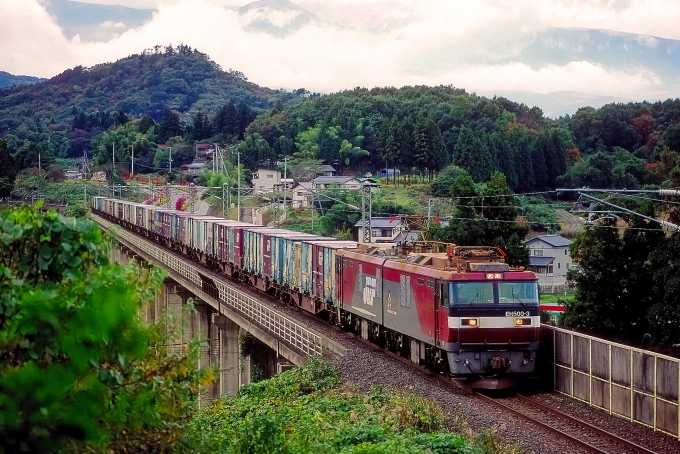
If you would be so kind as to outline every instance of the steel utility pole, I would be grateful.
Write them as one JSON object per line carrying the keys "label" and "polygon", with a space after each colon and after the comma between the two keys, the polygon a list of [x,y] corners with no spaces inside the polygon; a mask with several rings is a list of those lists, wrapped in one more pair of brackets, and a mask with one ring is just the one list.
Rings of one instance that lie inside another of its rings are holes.
{"label": "steel utility pole", "polygon": [[115,169],[115,142],[112,142],[112,173]]}
{"label": "steel utility pole", "polygon": [[172,172],[172,147],[168,147],[169,149],[169,174],[173,173]]}
{"label": "steel utility pole", "polygon": [[227,190],[226,192],[227,183],[226,182],[222,184],[222,200],[223,216],[226,220],[227,218],[227,212],[226,205],[227,207],[226,194]]}
{"label": "steel utility pole", "polygon": [[238,178],[237,185],[237,221],[240,221],[240,170],[241,172],[240,165],[240,152],[237,152],[237,180]]}
{"label": "steel utility pole", "polygon": [[131,144],[131,177],[134,178],[134,144]]}
{"label": "steel utility pole", "polygon": [[283,221],[285,221],[286,217],[286,204],[287,196],[286,198],[287,182],[287,157],[284,157],[284,180],[283,191],[284,189],[283,196]]}
{"label": "steel utility pole", "polygon": [[363,243],[372,243],[371,220],[372,215],[371,202],[371,186],[365,183],[363,187],[362,198],[362,205],[363,227]]}

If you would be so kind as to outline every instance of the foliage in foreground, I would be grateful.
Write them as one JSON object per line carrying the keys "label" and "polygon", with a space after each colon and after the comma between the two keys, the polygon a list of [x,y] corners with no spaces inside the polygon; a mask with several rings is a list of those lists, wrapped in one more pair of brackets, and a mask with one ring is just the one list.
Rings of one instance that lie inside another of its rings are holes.
{"label": "foliage in foreground", "polygon": [[182,428],[194,407],[199,385],[208,374],[196,370],[197,346],[187,353],[168,355],[162,346],[167,345],[165,327],[144,325],[137,315],[144,304],[152,300],[164,277],[158,270],[144,271],[134,264],[125,268],[109,264],[106,252],[106,242],[95,223],[86,220],[64,217],[53,211],[41,216],[36,208],[23,207],[0,212],[0,320],[3,328],[0,332],[0,452],[166,452],[173,449],[183,432]]}
{"label": "foliage in foreground", "polygon": [[382,387],[375,387],[367,394],[359,394],[343,387],[333,366],[314,359],[309,365],[280,374],[269,380],[242,387],[236,397],[224,397],[202,412],[192,423],[188,439],[197,452],[215,452],[260,454],[349,453],[355,454],[476,453],[519,453],[516,447],[500,448],[492,433],[488,432],[472,440],[461,434],[465,428],[461,418],[448,419],[434,403],[409,393],[385,391]]}

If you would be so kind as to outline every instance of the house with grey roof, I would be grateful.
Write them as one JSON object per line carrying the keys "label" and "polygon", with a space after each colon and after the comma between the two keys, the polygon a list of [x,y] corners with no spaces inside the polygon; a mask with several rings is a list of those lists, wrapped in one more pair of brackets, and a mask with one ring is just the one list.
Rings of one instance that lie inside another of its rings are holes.
{"label": "house with grey roof", "polygon": [[311,182],[300,182],[292,188],[292,200],[291,204],[293,208],[306,208],[312,206],[312,199],[313,191]]}
{"label": "house with grey roof", "polygon": [[361,189],[362,183],[356,177],[346,176],[321,176],[313,179],[312,184],[314,189],[327,189],[336,187],[342,189]]}
{"label": "house with grey roof", "polygon": [[[402,221],[397,217],[371,217],[371,234],[372,242],[384,242],[395,243],[406,238],[400,235],[402,232]],[[363,243],[364,233],[363,220],[360,219],[354,226],[358,232],[358,241]]]}
{"label": "house with grey roof", "polygon": [[569,252],[571,241],[559,235],[540,235],[524,242],[525,246],[529,249],[530,261],[528,269],[536,273],[539,279],[539,285],[543,293],[558,293],[564,291],[566,284],[566,273],[575,266]]}

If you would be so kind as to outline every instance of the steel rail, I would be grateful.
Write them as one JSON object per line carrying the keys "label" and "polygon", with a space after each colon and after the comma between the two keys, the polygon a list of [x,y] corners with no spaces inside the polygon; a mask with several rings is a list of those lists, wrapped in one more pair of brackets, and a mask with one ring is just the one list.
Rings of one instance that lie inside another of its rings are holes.
{"label": "steel rail", "polygon": [[598,435],[637,453],[644,454],[655,454],[654,452],[643,447],[597,427],[564,413],[556,410],[534,399],[518,393],[517,397],[531,405],[536,407],[543,411],[548,412],[590,431],[594,432]]}
{"label": "steel rail", "polygon": [[[496,406],[540,427],[545,430],[589,452],[600,454],[610,454],[610,452],[602,449],[539,420],[493,398],[459,384],[444,375],[438,374],[420,365],[414,363],[408,359],[396,353],[381,347],[367,340],[356,334],[345,332],[350,337],[371,348],[382,352],[388,356],[404,364],[423,372],[427,375],[437,379],[446,386],[476,397],[492,405]],[[516,393],[516,396],[527,403],[560,419],[575,425],[581,429],[594,434],[610,442],[621,446],[633,452],[640,454],[657,454],[652,451],[566,414],[553,409],[533,399]]]}

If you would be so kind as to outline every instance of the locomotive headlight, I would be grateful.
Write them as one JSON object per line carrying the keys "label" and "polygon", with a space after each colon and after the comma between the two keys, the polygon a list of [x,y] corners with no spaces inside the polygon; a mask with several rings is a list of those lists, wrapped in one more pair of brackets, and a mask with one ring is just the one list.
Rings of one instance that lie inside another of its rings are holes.
{"label": "locomotive headlight", "polygon": [[468,319],[461,319],[461,326],[465,326],[476,327],[478,326],[478,319],[472,318]]}
{"label": "locomotive headlight", "polygon": [[515,326],[530,326],[531,324],[531,318],[516,318],[515,321]]}

